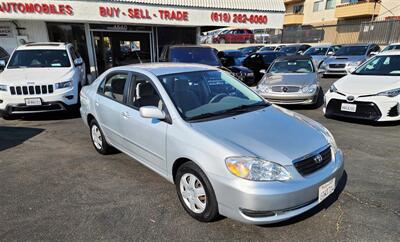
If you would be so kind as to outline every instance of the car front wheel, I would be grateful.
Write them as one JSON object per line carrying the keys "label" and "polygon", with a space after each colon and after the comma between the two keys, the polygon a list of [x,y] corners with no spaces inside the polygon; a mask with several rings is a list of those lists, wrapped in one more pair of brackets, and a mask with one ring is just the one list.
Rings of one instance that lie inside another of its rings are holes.
{"label": "car front wheel", "polygon": [[100,128],[100,127],[96,121],[97,120],[92,120],[90,124],[90,129],[91,139],[94,146],[97,152],[98,152],[101,154],[106,155],[112,153],[113,149],[106,141],[103,133]]}
{"label": "car front wheel", "polygon": [[180,166],[178,170],[175,178],[175,182],[178,196],[180,201],[187,213],[197,220],[204,222],[210,222],[218,218],[218,206],[215,194],[210,182],[204,173],[195,163],[191,162],[187,162]]}

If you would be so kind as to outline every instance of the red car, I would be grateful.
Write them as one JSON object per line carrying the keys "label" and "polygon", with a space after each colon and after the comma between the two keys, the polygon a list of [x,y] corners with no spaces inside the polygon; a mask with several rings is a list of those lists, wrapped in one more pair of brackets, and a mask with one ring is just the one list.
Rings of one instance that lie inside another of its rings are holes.
{"label": "red car", "polygon": [[213,38],[213,43],[222,43],[220,44],[229,43],[254,43],[254,35],[252,31],[248,29],[230,29],[221,32]]}

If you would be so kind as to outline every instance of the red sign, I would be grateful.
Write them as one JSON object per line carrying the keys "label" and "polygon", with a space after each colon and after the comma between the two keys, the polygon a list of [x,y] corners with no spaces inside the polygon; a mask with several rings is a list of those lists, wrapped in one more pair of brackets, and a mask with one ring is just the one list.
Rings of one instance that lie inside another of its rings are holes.
{"label": "red sign", "polygon": [[67,4],[56,4],[34,3],[29,3],[7,2],[2,2],[4,3],[0,3],[0,12],[7,13],[27,13],[38,14],[61,15],[73,15],[73,7]]}
{"label": "red sign", "polygon": [[224,12],[213,12],[210,17],[213,22],[221,22],[229,24],[232,23],[237,23],[242,24],[246,23],[255,24],[267,24],[268,22],[268,18],[266,15],[262,15],[250,14],[251,15],[245,14],[232,14]]}
{"label": "red sign", "polygon": [[99,6],[99,14],[101,17],[120,18],[122,14],[122,16],[127,16],[133,19],[147,19],[160,18],[161,20],[172,21],[189,21],[189,14],[187,11],[169,10],[159,9],[158,11],[151,14],[149,9],[141,8],[129,8],[126,12],[122,10],[118,7],[111,7]]}

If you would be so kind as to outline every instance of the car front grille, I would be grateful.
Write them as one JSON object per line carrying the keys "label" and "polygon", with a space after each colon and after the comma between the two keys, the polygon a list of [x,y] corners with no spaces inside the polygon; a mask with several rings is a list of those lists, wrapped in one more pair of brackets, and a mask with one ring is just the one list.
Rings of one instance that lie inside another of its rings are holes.
{"label": "car front grille", "polygon": [[286,93],[298,92],[300,89],[300,87],[296,86],[272,86],[271,89],[273,92],[288,92]]}
{"label": "car front grille", "polygon": [[53,85],[36,85],[34,86],[10,86],[10,89],[11,95],[37,95],[53,93],[54,92],[54,88]]}
{"label": "car front grille", "polygon": [[325,149],[317,154],[311,156],[302,160],[295,162],[294,165],[298,172],[303,176],[305,176],[315,172],[320,169],[327,165],[332,159],[331,147],[330,146]]}
{"label": "car front grille", "polygon": [[332,68],[344,68],[347,66],[344,64],[329,64],[329,67]]}
{"label": "car front grille", "polygon": [[333,99],[331,100],[330,100],[326,108],[326,115],[328,116],[330,115],[343,117],[361,119],[375,121],[379,119],[382,115],[378,107],[374,103],[370,102],[362,102],[356,101],[351,103],[357,105],[356,112],[351,112],[341,111],[341,107],[342,103],[347,103],[347,102],[343,100]]}

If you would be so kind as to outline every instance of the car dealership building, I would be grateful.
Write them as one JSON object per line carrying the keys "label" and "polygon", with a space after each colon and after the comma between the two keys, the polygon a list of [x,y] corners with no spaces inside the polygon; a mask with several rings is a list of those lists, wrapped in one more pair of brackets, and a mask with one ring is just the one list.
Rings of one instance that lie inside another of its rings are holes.
{"label": "car dealership building", "polygon": [[118,0],[100,1],[80,0],[70,1],[48,0],[12,0],[8,1],[0,0],[0,46],[11,53],[15,47],[28,42],[45,42],[49,41],[64,42],[71,42],[83,57],[92,74],[96,75],[113,66],[144,62],[157,61],[163,47],[172,44],[198,44],[202,27],[216,28],[229,26],[256,29],[282,29],[285,8],[282,0],[159,0]]}

